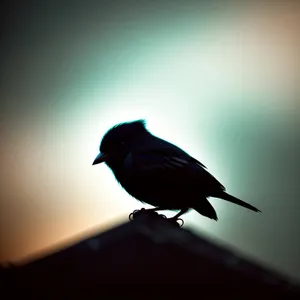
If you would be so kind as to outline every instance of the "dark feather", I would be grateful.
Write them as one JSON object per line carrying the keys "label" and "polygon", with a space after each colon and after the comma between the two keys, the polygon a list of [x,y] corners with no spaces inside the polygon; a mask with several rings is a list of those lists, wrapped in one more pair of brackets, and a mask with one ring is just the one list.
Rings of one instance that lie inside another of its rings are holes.
{"label": "dark feather", "polygon": [[105,163],[111,168],[116,178],[128,193],[138,200],[160,208],[172,210],[181,210],[182,214],[193,208],[201,214],[212,219],[217,220],[217,215],[214,209],[207,199],[209,197],[215,197],[223,199],[254,211],[260,211],[253,206],[224,192],[226,188],[212,175],[207,170],[203,164],[175,145],[170,143],[151,134],[146,128],[146,124],[145,120],[137,120],[137,121],[122,123],[116,125],[107,131],[102,140],[100,146],[100,151],[108,155]]}

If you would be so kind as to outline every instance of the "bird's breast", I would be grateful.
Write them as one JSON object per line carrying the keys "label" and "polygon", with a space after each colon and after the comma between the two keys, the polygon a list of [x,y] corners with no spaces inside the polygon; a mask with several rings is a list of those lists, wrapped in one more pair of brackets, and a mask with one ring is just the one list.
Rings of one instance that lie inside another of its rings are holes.
{"label": "bird's breast", "polygon": [[181,187],[183,186],[169,185],[164,184],[158,179],[160,178],[147,179],[143,177],[132,174],[125,174],[119,178],[119,182],[126,192],[136,199],[144,203],[149,204],[153,206],[168,207],[170,209],[179,209],[182,207],[182,203],[187,203],[193,199],[194,195],[190,194],[188,189]]}

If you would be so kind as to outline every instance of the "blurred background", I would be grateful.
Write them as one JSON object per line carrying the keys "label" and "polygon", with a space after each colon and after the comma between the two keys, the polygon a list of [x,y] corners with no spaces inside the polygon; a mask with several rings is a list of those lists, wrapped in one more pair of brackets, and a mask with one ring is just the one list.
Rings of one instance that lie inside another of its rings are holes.
{"label": "blurred background", "polygon": [[1,20],[0,161],[0,262],[15,261],[47,252],[92,233],[105,230],[127,220],[129,213],[143,206],[124,191],[115,180],[110,170],[104,165],[92,166],[101,138],[109,127],[119,122],[146,118],[148,130],[178,145],[201,161],[227,188],[228,192],[258,207],[263,214],[256,214],[217,199],[210,199],[220,218],[216,223],[192,211],[185,216],[185,225],[217,242],[242,252],[247,256],[300,280],[300,188],[299,183],[300,139],[299,135],[300,29],[300,1],[217,1],[175,0],[153,1],[142,0],[70,1],[11,1],[1,11]]}

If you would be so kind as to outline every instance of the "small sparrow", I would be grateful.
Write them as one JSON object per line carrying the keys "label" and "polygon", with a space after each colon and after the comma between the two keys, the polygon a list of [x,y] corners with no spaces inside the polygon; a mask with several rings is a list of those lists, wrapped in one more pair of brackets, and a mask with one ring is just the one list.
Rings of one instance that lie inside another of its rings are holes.
{"label": "small sparrow", "polygon": [[113,171],[116,179],[129,194],[141,202],[154,206],[150,211],[166,210],[179,211],[172,219],[176,220],[191,209],[195,210],[200,214],[204,216],[217,221],[218,218],[215,210],[207,199],[209,197],[219,198],[239,205],[256,212],[260,212],[260,210],[253,206],[225,192],[225,187],[214,177],[209,173],[203,164],[175,145],[151,134],[146,128],[146,123],[143,119],[130,122],[122,123],[116,125],[108,130],[101,141],[100,148],[100,152],[93,162],[93,165],[105,162],[108,167]]}

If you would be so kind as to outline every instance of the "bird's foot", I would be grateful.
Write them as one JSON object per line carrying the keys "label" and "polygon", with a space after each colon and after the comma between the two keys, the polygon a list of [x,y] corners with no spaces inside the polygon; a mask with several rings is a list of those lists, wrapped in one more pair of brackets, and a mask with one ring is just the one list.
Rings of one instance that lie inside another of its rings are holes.
{"label": "bird's foot", "polygon": [[145,209],[143,208],[139,210],[134,210],[129,216],[129,220],[132,221],[139,217],[143,215],[147,215],[151,217],[161,217],[167,221],[171,224],[177,226],[177,227],[181,227],[185,224],[184,223],[183,219],[175,217],[169,218],[162,214],[158,214],[157,212],[152,209]]}
{"label": "bird's foot", "polygon": [[171,223],[177,225],[175,226],[181,227],[185,224],[184,223],[183,219],[174,217],[170,217],[172,218],[167,218],[167,221]]}
{"label": "bird's foot", "polygon": [[161,214],[159,214],[152,209],[145,209],[143,208],[139,210],[134,210],[129,216],[129,220],[132,221],[136,219],[138,217],[142,215],[154,216],[158,216],[162,217],[166,219],[166,216]]}

